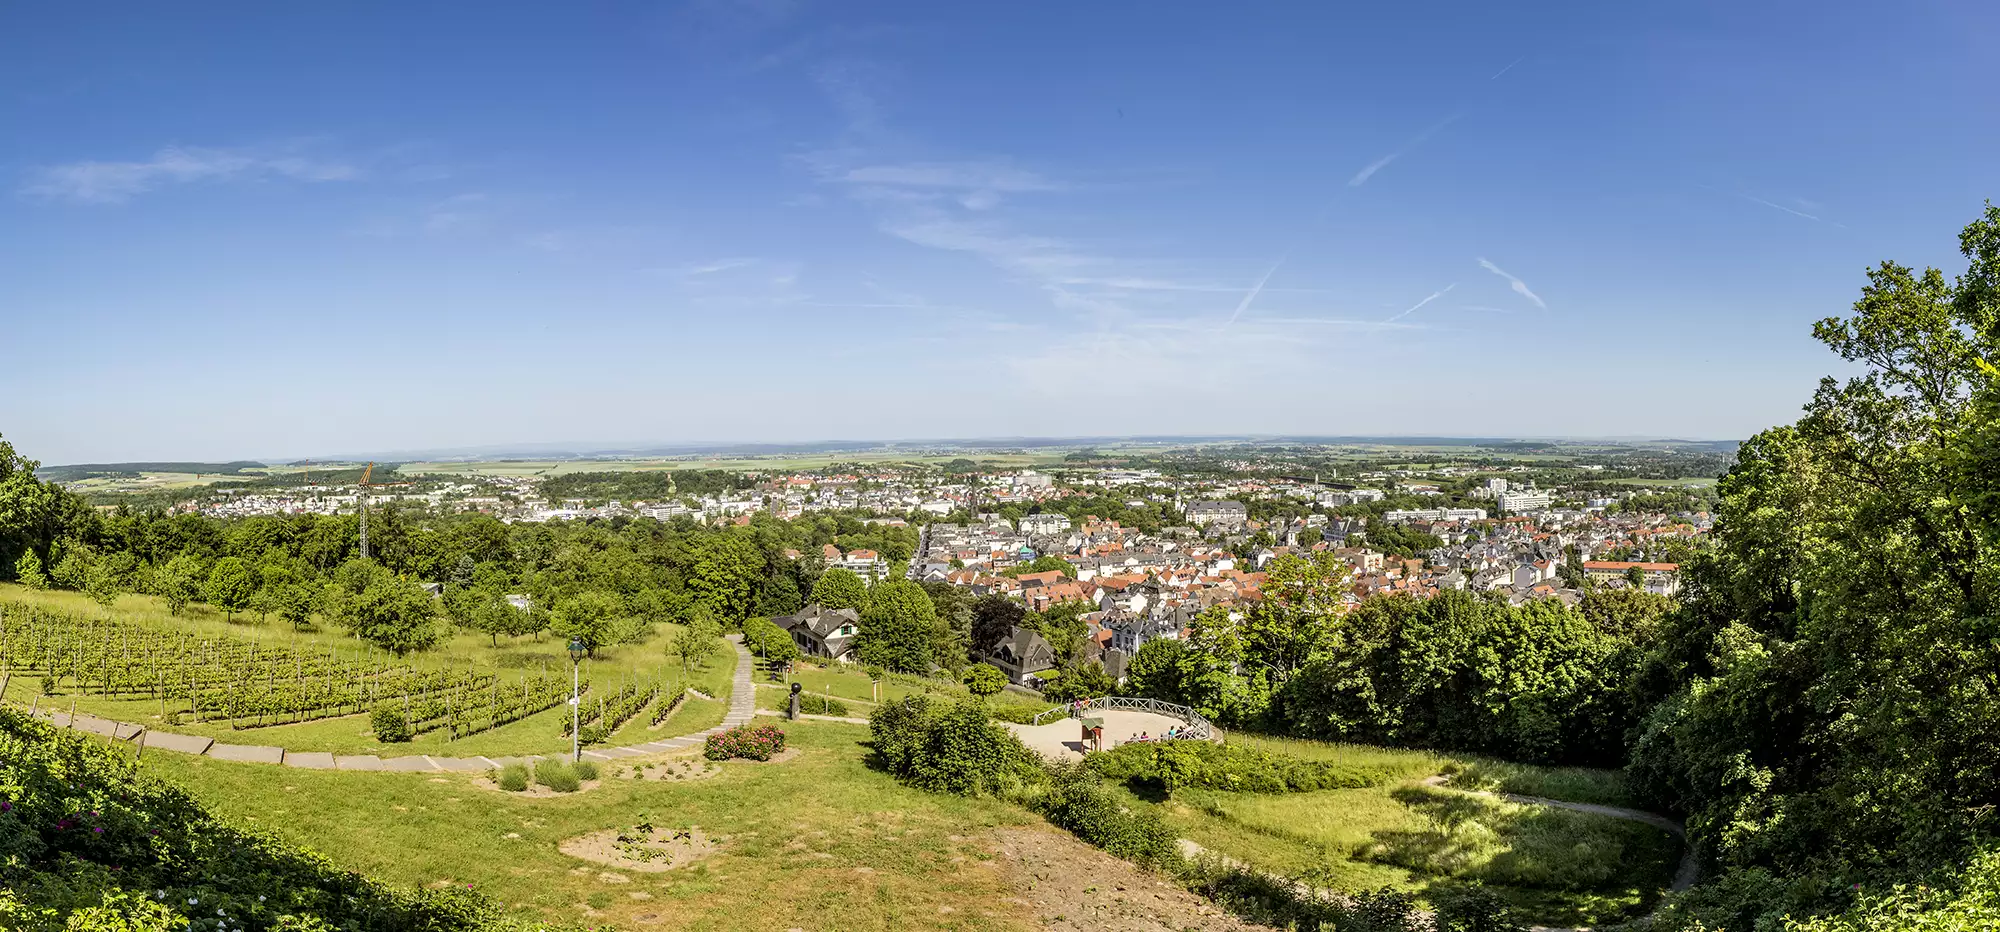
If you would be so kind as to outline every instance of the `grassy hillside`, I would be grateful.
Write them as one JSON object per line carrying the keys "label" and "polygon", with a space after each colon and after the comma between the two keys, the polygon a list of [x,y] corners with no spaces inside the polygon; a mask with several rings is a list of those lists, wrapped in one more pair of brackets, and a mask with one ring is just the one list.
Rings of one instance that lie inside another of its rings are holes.
{"label": "grassy hillside", "polygon": [[[212,806],[328,855],[336,862],[408,887],[469,883],[529,917],[560,917],[627,928],[700,929],[763,928],[1025,930],[1036,926],[1009,902],[1014,894],[999,872],[978,866],[993,857],[981,835],[996,826],[1029,824],[1034,817],[997,801],[934,796],[905,788],[862,763],[862,726],[801,722],[783,726],[800,756],[782,763],[729,762],[718,777],[679,783],[619,779],[613,764],[600,787],[560,798],[527,798],[477,788],[471,776],[307,772],[168,755],[148,756],[146,771],[182,784]],[[576,860],[556,850],[565,839],[629,824],[641,817],[694,826],[721,840],[717,855],[686,869],[657,873],[612,870]]]}
{"label": "grassy hillside", "polygon": [[[168,725],[165,713],[176,706],[151,699],[81,692],[67,682],[45,697],[40,676],[13,676],[6,687],[6,697],[25,705],[53,706],[235,743],[272,744],[292,749],[346,753],[417,753],[462,756],[555,752],[569,747],[560,731],[568,710],[560,707],[451,743],[436,733],[421,735],[408,744],[384,745],[370,737],[365,714],[243,729],[220,723],[186,722]],[[331,650],[345,657],[367,656],[371,649],[339,630],[319,627],[301,633],[275,618],[261,623],[254,615],[238,615],[232,622],[206,606],[190,605],[174,617],[156,597],[124,594],[108,613],[119,620],[160,630],[188,632],[197,638],[254,642],[267,646],[308,646]],[[403,661],[417,670],[472,670],[497,676],[503,684],[544,675],[568,679],[570,663],[562,641],[548,637],[501,639],[497,646],[485,635],[459,631],[436,650],[408,656]],[[607,646],[582,665],[581,676],[607,690],[626,680],[661,680],[672,685],[685,684],[719,698],[727,696],[736,660],[735,650],[721,645],[704,668],[688,672],[665,659],[664,640],[679,626],[664,623],[643,643]],[[104,617],[107,612],[77,593],[35,590],[0,583],[0,602],[27,605],[89,617]],[[723,703],[692,700],[643,740],[701,730],[721,721]]]}

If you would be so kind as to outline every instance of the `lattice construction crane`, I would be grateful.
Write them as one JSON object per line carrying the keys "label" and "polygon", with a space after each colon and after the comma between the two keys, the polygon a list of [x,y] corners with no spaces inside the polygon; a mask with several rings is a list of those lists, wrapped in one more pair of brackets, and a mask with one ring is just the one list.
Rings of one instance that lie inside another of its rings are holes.
{"label": "lattice construction crane", "polygon": [[370,480],[375,463],[368,463],[358,484],[360,488],[359,498],[360,510],[358,541],[360,557],[365,560],[370,558],[368,537],[369,489],[379,487],[408,486],[410,482],[372,483]]}

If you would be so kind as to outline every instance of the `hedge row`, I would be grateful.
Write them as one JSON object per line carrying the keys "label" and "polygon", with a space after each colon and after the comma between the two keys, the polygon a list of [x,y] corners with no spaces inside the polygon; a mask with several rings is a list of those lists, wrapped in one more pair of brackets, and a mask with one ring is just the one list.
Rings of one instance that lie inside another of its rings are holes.
{"label": "hedge row", "polygon": [[1373,768],[1347,766],[1203,741],[1184,740],[1164,742],[1128,743],[1110,751],[1089,755],[1088,766],[1109,779],[1166,786],[1169,790],[1188,785],[1230,791],[1268,793],[1303,792],[1376,786],[1389,782],[1389,775]]}

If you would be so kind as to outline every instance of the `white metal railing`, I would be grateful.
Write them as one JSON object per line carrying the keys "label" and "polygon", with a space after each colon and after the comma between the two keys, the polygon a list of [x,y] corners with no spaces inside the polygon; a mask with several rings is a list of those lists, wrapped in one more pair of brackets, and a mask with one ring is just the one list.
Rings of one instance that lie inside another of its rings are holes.
{"label": "white metal railing", "polygon": [[1071,716],[1080,711],[1095,710],[1114,710],[1137,711],[1163,715],[1179,719],[1188,725],[1185,734],[1188,739],[1222,742],[1225,732],[1190,707],[1147,698],[1105,696],[1085,701],[1082,705],[1071,704],[1048,710],[1036,716],[1031,723],[1039,726],[1047,719],[1057,716]]}

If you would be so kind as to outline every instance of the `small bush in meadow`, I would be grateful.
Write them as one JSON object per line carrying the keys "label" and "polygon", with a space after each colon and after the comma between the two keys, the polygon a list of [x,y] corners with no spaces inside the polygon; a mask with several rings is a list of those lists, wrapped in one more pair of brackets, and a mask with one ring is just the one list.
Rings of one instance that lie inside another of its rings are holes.
{"label": "small bush in meadow", "polygon": [[397,743],[411,741],[412,734],[403,710],[398,703],[382,703],[373,709],[370,716],[371,727],[377,740],[386,743]]}
{"label": "small bush in meadow", "polygon": [[775,727],[767,725],[754,727],[746,725],[708,736],[704,755],[711,760],[724,760],[734,758],[767,761],[785,748],[785,737],[782,731]]}
{"label": "small bush in meadow", "polygon": [[526,765],[515,763],[503,767],[498,773],[496,780],[497,785],[503,790],[511,792],[519,792],[524,791],[528,788],[530,781],[530,774]]}
{"label": "small bush in meadow", "polygon": [[573,763],[572,768],[579,779],[583,781],[597,780],[600,776],[600,770],[599,765],[591,761],[584,760]]}
{"label": "small bush in meadow", "polygon": [[926,695],[915,695],[878,707],[869,724],[876,758],[885,769],[902,781],[930,791],[972,796],[995,791],[1028,780],[1034,769],[1032,753],[1008,730],[990,720],[983,704],[975,700],[943,702]]}
{"label": "small bush in meadow", "polygon": [[577,792],[581,782],[575,770],[566,763],[558,760],[542,759],[535,764],[534,773],[535,781],[539,784],[561,793]]}
{"label": "small bush in meadow", "polygon": [[848,714],[849,708],[840,700],[818,695],[801,695],[800,710],[802,714],[816,714],[836,716],[844,716]]}

